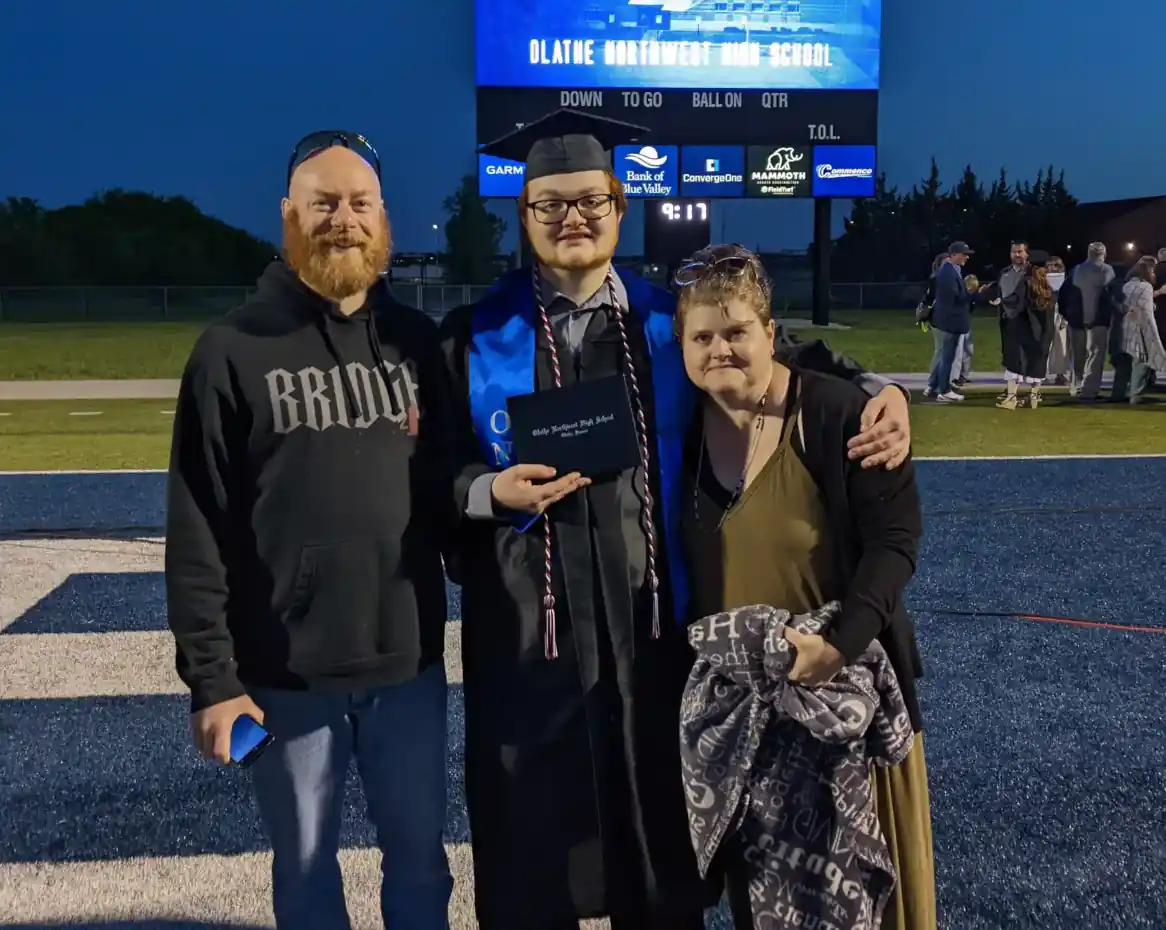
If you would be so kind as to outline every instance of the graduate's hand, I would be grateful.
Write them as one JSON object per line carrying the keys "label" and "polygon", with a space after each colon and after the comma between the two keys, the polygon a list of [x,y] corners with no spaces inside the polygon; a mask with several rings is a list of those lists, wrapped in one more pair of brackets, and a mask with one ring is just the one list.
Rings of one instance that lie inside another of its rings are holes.
{"label": "graduate's hand", "polygon": [[802,633],[787,625],[783,631],[784,637],[796,650],[795,663],[788,676],[789,681],[808,687],[819,686],[828,682],[845,666],[845,660],[841,653],[821,636]]}
{"label": "graduate's hand", "polygon": [[909,454],[911,438],[907,399],[898,387],[892,385],[885,388],[865,405],[861,419],[861,432],[848,441],[849,456],[851,460],[862,459],[862,468],[873,468],[881,465],[890,470],[901,466]]}
{"label": "graduate's hand", "polygon": [[540,465],[524,464],[511,467],[499,473],[493,480],[491,488],[494,499],[502,506],[511,510],[533,514],[541,514],[552,505],[572,493],[590,484],[590,480],[575,472],[554,480],[556,472],[552,467]]}

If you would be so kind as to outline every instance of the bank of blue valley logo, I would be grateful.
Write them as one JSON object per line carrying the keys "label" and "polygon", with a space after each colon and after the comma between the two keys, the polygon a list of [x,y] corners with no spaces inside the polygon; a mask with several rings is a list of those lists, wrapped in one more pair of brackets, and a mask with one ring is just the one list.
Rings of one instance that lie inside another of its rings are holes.
{"label": "bank of blue valley logo", "polygon": [[666,155],[660,155],[655,147],[649,146],[645,146],[637,152],[630,153],[626,156],[627,160],[645,168],[652,169],[657,169],[662,167],[667,163],[668,159]]}
{"label": "bank of blue valley logo", "polygon": [[678,148],[673,146],[656,147],[648,145],[643,147],[630,146],[617,148],[617,156],[621,169],[621,177],[627,196],[655,198],[674,196],[678,182]]}

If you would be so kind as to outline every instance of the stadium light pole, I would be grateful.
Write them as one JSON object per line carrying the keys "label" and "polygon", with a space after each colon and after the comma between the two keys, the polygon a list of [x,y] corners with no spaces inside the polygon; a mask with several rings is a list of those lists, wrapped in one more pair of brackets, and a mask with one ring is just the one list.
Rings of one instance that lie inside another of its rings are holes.
{"label": "stadium light pole", "polygon": [[812,253],[812,323],[817,326],[828,326],[830,321],[830,266],[832,211],[832,198],[814,198],[814,229]]}

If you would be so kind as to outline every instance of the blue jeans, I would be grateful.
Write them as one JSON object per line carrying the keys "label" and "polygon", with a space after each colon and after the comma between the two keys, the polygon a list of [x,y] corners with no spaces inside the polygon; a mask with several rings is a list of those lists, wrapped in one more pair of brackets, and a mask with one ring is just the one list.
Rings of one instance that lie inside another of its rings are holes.
{"label": "blue jeans", "polygon": [[942,395],[951,391],[951,375],[960,338],[959,334],[947,333],[933,328],[934,350],[931,370],[928,382],[928,391],[933,395]]}
{"label": "blue jeans", "polygon": [[974,349],[972,332],[959,337],[955,358],[951,373],[951,377],[953,381],[970,378],[972,361]]}
{"label": "blue jeans", "polygon": [[393,930],[448,930],[447,908],[453,884],[442,838],[446,819],[447,691],[444,667],[438,662],[417,678],[402,685],[348,695],[256,689],[251,695],[265,714],[265,725],[276,739],[251,768],[258,807],[273,848],[273,908],[278,930],[350,930],[338,857],[345,783],[350,761],[354,756],[382,856],[381,909],[385,925]]}

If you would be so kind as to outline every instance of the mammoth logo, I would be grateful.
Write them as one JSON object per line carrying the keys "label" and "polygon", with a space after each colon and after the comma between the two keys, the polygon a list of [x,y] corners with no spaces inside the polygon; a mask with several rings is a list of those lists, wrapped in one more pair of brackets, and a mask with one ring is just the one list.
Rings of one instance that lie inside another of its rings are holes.
{"label": "mammoth logo", "polygon": [[797,151],[791,147],[783,147],[774,151],[768,156],[765,171],[770,172],[785,172],[790,171],[792,165],[804,159],[806,153]]}

